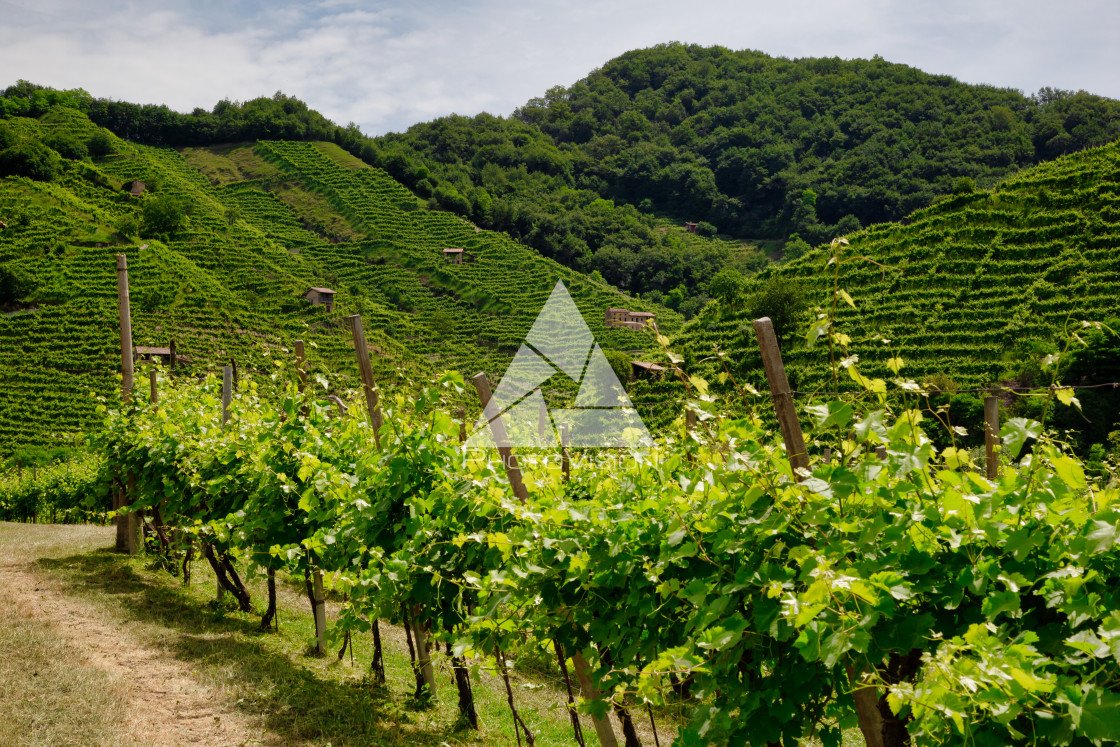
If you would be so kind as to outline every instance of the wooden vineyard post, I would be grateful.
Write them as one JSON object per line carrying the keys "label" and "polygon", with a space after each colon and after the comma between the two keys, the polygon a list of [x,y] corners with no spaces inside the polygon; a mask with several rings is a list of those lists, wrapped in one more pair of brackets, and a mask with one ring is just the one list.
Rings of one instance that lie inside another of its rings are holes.
{"label": "wooden vineyard post", "polygon": [[[221,398],[222,406],[221,420],[223,430],[225,429],[229,419],[232,399],[232,370],[231,366],[223,366],[223,378]],[[225,590],[220,579],[216,579],[216,601],[220,603],[224,600]]]}
{"label": "wooden vineyard post", "polygon": [[[498,450],[506,470],[507,477],[515,494],[524,505],[528,499],[528,492],[523,482],[520,469],[510,447],[498,445]],[[590,676],[590,666],[581,653],[577,651],[571,656],[583,696],[589,699],[599,699],[598,691]],[[618,747],[617,739],[609,719],[591,716],[602,747]],[[490,385],[485,372],[479,372],[472,378],[484,412],[492,396]],[[500,444],[508,442],[506,430],[499,416],[490,421],[491,433],[496,443]],[[562,451],[562,459],[567,462],[568,423],[561,425]]]}
{"label": "wooden vineyard post", "polygon": [[122,401],[127,405],[131,399],[131,394],[134,384],[134,370],[132,336],[130,313],[129,286],[126,255],[117,254],[116,259],[117,281],[120,328],[121,361],[122,379]]}
{"label": "wooden vineyard post", "polygon": [[[528,495],[516,457],[512,453],[511,446],[501,444],[508,443],[508,436],[500,417],[496,417],[490,423],[490,428],[509,481],[515,495],[522,504],[527,503]],[[492,396],[490,385],[485,372],[479,372],[472,379],[484,412]]]}
{"label": "wooden vineyard post", "polygon": [[231,366],[223,366],[223,373],[222,398],[222,423],[223,431],[228,422],[230,414],[230,408],[232,400],[232,370]]}
{"label": "wooden vineyard post", "polygon": [[[542,394],[541,402],[538,414],[538,423],[537,427],[539,436],[543,438],[546,430],[550,428],[550,422],[547,407]],[[540,390],[538,387],[538,393]]]}
{"label": "wooden vineyard post", "polygon": [[379,402],[379,397],[374,382],[367,344],[360,315],[351,315],[349,317],[353,339],[363,384],[369,421],[374,430],[375,442],[380,450],[380,432],[383,422]]}
{"label": "wooden vineyard post", "polygon": [[781,431],[794,477],[798,482],[804,478],[798,471],[809,467],[807,450],[794,405],[792,395],[771,321],[769,317],[763,317],[753,322],[761,353],[769,387],[771,392]]}
{"label": "wooden vineyard post", "polygon": [[999,442],[999,398],[995,396],[986,396],[984,400],[986,462],[986,475],[988,479],[997,479],[999,470],[998,455],[995,447]]}
{"label": "wooden vineyard post", "polygon": [[[116,260],[121,356],[122,388],[121,392],[122,402],[125,406],[130,404],[134,381],[134,369],[128,276],[126,255],[118,254]],[[116,550],[130,554],[137,554],[141,546],[139,518],[135,512],[115,517],[116,527]],[[128,475],[124,479],[125,487],[116,493],[113,508],[117,509],[130,502],[135,485],[135,479]]]}
{"label": "wooden vineyard post", "polygon": [[305,346],[303,340],[295,340],[294,345],[294,350],[296,358],[296,362],[297,374],[299,378],[299,388],[301,393],[306,385],[306,363]]}
{"label": "wooden vineyard post", "polygon": [[[581,652],[575,650],[571,657],[583,697],[590,700],[595,700],[601,698],[598,690],[590,675],[591,670],[588,662]],[[618,741],[608,717],[600,718],[592,716],[593,725],[602,747],[618,747]]]}
{"label": "wooden vineyard post", "polygon": [[570,469],[569,434],[570,428],[569,423],[565,422],[561,426],[561,464],[563,479],[564,482],[570,482]]}
{"label": "wooden vineyard post", "polygon": [[313,606],[316,642],[316,652],[319,656],[325,654],[326,649],[325,638],[326,623],[325,610],[325,597],[322,572],[319,568],[315,568],[312,572]]}
{"label": "wooden vineyard post", "polygon": [[170,357],[170,366],[173,375],[177,366],[177,356],[176,343],[174,339],[171,339],[169,345]]}
{"label": "wooden vineyard post", "polygon": [[686,451],[686,457],[690,465],[695,465],[696,461],[696,456],[693,450],[693,444],[691,440],[691,434],[696,430],[697,420],[696,412],[691,409],[686,409],[685,416],[685,425],[688,436],[685,443]]}
{"label": "wooden vineyard post", "polygon": [[149,371],[150,389],[150,401],[154,408],[158,404],[159,400],[157,377],[157,372],[154,367]]}

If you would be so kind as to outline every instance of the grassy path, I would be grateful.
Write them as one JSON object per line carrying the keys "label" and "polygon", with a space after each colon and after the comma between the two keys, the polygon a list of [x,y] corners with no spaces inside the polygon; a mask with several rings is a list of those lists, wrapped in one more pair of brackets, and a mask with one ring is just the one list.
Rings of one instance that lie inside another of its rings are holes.
{"label": "grassy path", "polygon": [[0,714],[0,744],[59,745],[219,745],[276,743],[266,738],[256,720],[238,712],[204,686],[169,652],[138,638],[124,619],[68,593],[66,580],[39,567],[67,564],[65,557],[111,541],[111,530],[99,527],[2,524],[0,530],[0,588],[4,598],[15,602],[0,611],[0,646],[7,654],[0,665],[0,699],[7,705]]}
{"label": "grassy path", "polygon": [[[456,696],[446,662],[439,667],[441,701],[436,708],[418,709],[409,697],[414,683],[402,630],[382,624],[389,688],[372,689],[366,675],[373,647],[369,635],[356,638],[354,660],[309,656],[313,627],[306,598],[297,583],[279,584],[280,635],[259,632],[259,616],[217,607],[210,569],[198,562],[190,588],[141,557],[130,558],[111,552],[112,527],[0,524],[0,590],[10,603],[0,608],[0,687],[0,745],[319,745],[516,745],[502,681],[481,667],[472,678],[481,727],[478,733],[456,727]],[[517,706],[541,746],[574,744],[560,680],[551,673],[551,662],[520,661],[512,677]],[[255,606],[265,600],[263,578],[248,582]],[[646,718],[636,712],[645,745],[655,744]],[[659,719],[661,745],[672,742],[671,729]],[[598,743],[586,720],[584,731],[589,746]],[[337,608],[328,603],[329,620]]]}

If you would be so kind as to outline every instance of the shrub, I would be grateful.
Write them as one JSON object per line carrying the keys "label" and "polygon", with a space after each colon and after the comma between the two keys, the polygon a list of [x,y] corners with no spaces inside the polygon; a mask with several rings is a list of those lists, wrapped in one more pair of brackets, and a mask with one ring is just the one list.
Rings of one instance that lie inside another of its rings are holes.
{"label": "shrub", "polygon": [[715,237],[718,231],[715,225],[705,221],[700,221],[697,226],[696,232],[701,236],[710,237]]}
{"label": "shrub", "polygon": [[976,184],[974,179],[970,177],[959,177],[954,181],[952,190],[954,195],[970,194],[976,191]]}

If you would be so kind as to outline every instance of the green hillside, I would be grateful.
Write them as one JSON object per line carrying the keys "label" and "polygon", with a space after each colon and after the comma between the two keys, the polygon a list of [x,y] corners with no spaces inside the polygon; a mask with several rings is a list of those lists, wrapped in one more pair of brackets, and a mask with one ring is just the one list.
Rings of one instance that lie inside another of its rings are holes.
{"label": "green hillside", "polygon": [[[0,453],[24,444],[66,443],[96,424],[95,396],[111,396],[116,389],[119,355],[114,256],[124,252],[129,260],[135,345],[166,345],[171,340],[193,360],[192,372],[214,371],[233,358],[239,367],[270,368],[269,356],[286,355],[294,338],[310,342],[309,358],[339,386],[354,385],[357,373],[345,315],[362,313],[379,381],[416,377],[439,369],[488,370],[494,377],[505,368],[557,280],[563,280],[604,348],[627,350],[644,348],[649,338],[634,331],[603,328],[603,309],[618,305],[657,311],[663,330],[678,327],[674,313],[631,300],[605,284],[581,276],[502,235],[480,230],[456,215],[424,209],[422,202],[381,170],[367,166],[331,143],[264,142],[179,151],[138,145],[112,138],[109,156],[71,160],[57,158],[58,173],[50,182],[7,175],[0,185],[0,268],[19,286],[0,317]],[[76,109],[55,106],[38,118],[12,117],[0,123],[16,143],[87,141],[100,130]],[[300,297],[311,286],[328,286],[338,292],[334,312],[310,305]],[[154,205],[182,205],[188,214],[179,224],[160,225]],[[463,247],[476,261],[451,266],[442,255],[444,247]],[[150,187],[142,197],[130,198],[120,187],[140,179]]]}
{"label": "green hillside", "polygon": [[[1087,338],[1080,321],[1103,321],[1120,315],[1120,142],[1073,155],[1027,170],[999,184],[995,189],[949,197],[898,222],[880,224],[849,236],[850,246],[843,248],[837,277],[824,248],[812,252],[800,260],[772,268],[750,284],[741,297],[713,302],[675,340],[692,364],[722,348],[736,373],[761,384],[760,362],[750,316],[768,311],[750,300],[772,277],[795,281],[810,306],[829,307],[834,282],[854,299],[854,310],[841,300],[837,305],[837,329],[853,338],[863,374],[891,378],[886,360],[898,353],[906,363],[902,376],[925,382],[941,373],[959,387],[986,387],[1029,368],[1038,371],[1038,358],[1062,348],[1065,325]],[[784,352],[793,386],[805,390],[831,388],[827,346],[820,344],[811,349],[792,337]],[[802,341],[812,312],[807,310],[798,321]],[[855,386],[844,376],[840,385]]]}

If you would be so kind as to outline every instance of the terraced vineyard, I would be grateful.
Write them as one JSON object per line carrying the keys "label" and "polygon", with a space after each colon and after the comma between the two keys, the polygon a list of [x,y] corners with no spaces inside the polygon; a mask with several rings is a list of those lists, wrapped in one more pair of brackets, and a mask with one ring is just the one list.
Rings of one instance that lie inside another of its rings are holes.
{"label": "terraced vineyard", "polygon": [[[603,308],[620,305],[657,311],[664,329],[675,330],[679,317],[665,310],[630,300],[612,288],[568,270],[503,236],[481,231],[453,215],[423,210],[416,197],[381,171],[368,167],[331,144],[273,142],[179,152],[116,141],[116,153],[95,162],[67,162],[65,174],[48,183],[8,176],[0,182],[0,261],[30,278],[35,287],[26,307],[0,317],[0,454],[22,444],[65,444],[96,425],[96,397],[113,397],[119,363],[114,255],[124,252],[129,260],[134,341],[138,345],[165,345],[174,338],[179,351],[192,357],[194,373],[216,370],[232,358],[242,367],[265,369],[298,338],[309,340],[311,364],[326,367],[343,387],[357,383],[357,370],[345,315],[361,312],[380,382],[445,368],[501,374],[557,280],[563,280],[604,347],[640,350],[650,339],[636,331],[603,329]],[[120,187],[136,178],[189,206],[189,226],[166,240],[121,237],[116,228],[128,215],[138,220],[150,194],[133,200]],[[12,118],[7,125],[25,138],[41,139],[52,132],[68,132],[85,140],[97,130],[80,112],[58,107],[40,119]],[[338,292],[332,313],[300,299],[310,286],[329,286]],[[463,247],[476,261],[458,265],[445,263],[442,248]]]}
{"label": "terraced vineyard", "polygon": [[[886,360],[898,352],[906,362],[906,375],[917,379],[943,373],[961,386],[983,387],[997,382],[1009,359],[1030,340],[1056,344],[1067,321],[1102,321],[1120,315],[1120,144],[1111,144],[1024,171],[992,190],[958,195],[917,212],[902,222],[877,225],[849,237],[836,279],[823,249],[762,275],[797,279],[813,305],[828,305],[834,280],[853,297],[856,308],[838,303],[837,328],[855,338],[879,335],[891,343],[879,345],[876,355],[868,345],[860,345],[863,373],[889,377]],[[678,341],[692,362],[710,355],[717,346],[727,352],[735,369],[761,384],[757,349],[750,323],[743,311],[718,302],[687,325]],[[798,343],[785,352],[793,386],[813,390],[826,382],[827,346],[809,349]]]}

